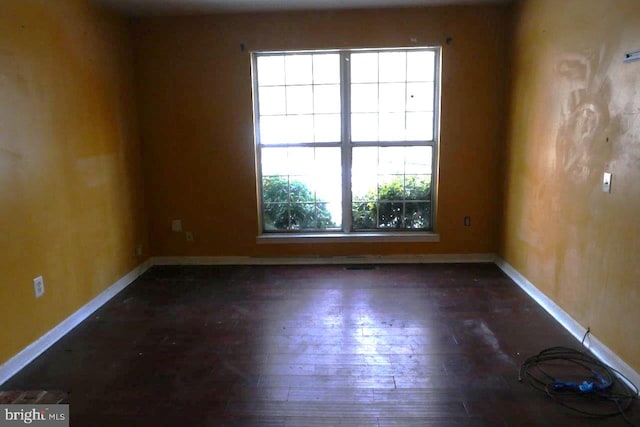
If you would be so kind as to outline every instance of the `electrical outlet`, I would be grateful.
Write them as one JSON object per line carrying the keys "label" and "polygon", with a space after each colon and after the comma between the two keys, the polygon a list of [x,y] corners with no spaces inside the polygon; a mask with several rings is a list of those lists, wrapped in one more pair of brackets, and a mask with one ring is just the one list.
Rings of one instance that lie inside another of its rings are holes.
{"label": "electrical outlet", "polygon": [[610,193],[611,191],[612,174],[607,172],[605,172],[603,176],[602,189],[602,191],[606,193]]}
{"label": "electrical outlet", "polygon": [[172,220],[171,226],[171,230],[174,232],[181,232],[182,230],[182,224],[181,220],[177,219],[178,220]]}
{"label": "electrical outlet", "polygon": [[464,219],[464,226],[467,227],[471,226],[471,217],[469,216],[465,216]]}
{"label": "electrical outlet", "polygon": [[191,232],[185,232],[185,238],[187,242],[193,242],[194,240],[193,233]]}
{"label": "electrical outlet", "polygon": [[42,276],[39,276],[34,279],[33,279],[35,298],[39,298],[44,294],[45,290],[43,278]]}
{"label": "electrical outlet", "polygon": [[137,245],[135,251],[135,255],[139,257],[140,256],[142,256],[143,252],[143,245]]}

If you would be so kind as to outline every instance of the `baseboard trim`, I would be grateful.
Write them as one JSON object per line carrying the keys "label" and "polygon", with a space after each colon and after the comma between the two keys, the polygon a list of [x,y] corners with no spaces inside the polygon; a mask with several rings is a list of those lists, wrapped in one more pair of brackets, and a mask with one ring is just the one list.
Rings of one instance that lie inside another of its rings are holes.
{"label": "baseboard trim", "polygon": [[10,359],[0,366],[0,386],[44,352],[94,312],[110,300],[134,281],[152,266],[152,260],[148,259],[115,282],[82,307]]}
{"label": "baseboard trim", "polygon": [[[496,256],[495,260],[495,264],[521,288],[530,296],[579,341],[582,341],[587,329],[572,317],[557,304],[540,290],[517,270],[502,258]],[[585,346],[597,357],[603,362],[618,371],[634,384],[640,387],[640,374],[620,358],[617,354],[604,344],[596,337],[591,332],[585,340]]]}
{"label": "baseboard trim", "polygon": [[153,265],[318,265],[325,264],[329,265],[356,264],[392,264],[415,263],[493,263],[496,255],[489,253],[480,253],[478,254],[435,254],[413,255],[372,255],[350,256],[325,256],[277,257],[220,256],[209,257],[205,256],[183,257],[156,257],[152,258]]}

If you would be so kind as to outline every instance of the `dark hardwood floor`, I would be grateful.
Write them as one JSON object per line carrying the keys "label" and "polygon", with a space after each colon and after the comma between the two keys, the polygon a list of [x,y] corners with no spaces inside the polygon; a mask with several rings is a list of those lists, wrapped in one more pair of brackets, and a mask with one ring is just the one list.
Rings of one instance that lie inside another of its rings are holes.
{"label": "dark hardwood floor", "polygon": [[[433,264],[429,265],[382,265],[367,269],[338,266],[276,266],[158,267],[152,269],[0,388],[4,390],[62,390],[70,393],[71,426],[538,426],[609,426],[626,425],[621,418],[597,420],[577,416],[549,400],[545,395],[516,380],[521,361],[545,348],[559,345],[576,347],[580,344],[493,264]],[[628,417],[640,423],[640,411],[634,407]]]}

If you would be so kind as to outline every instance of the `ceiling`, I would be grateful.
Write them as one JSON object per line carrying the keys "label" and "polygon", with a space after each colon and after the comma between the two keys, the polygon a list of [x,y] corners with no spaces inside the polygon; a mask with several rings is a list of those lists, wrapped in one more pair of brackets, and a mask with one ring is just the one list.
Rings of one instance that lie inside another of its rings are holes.
{"label": "ceiling", "polygon": [[511,0],[92,0],[106,5],[128,15],[174,15],[208,13],[256,12],[263,11],[340,9],[428,6],[454,4],[506,3]]}

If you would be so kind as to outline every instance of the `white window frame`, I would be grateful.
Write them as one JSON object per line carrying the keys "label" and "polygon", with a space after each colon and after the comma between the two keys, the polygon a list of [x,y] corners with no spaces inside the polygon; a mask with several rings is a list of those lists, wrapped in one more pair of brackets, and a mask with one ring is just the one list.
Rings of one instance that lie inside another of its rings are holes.
{"label": "white window frame", "polygon": [[[438,165],[438,153],[440,133],[441,47],[424,47],[373,48],[361,49],[331,49],[280,51],[251,51],[254,133],[256,160],[258,213],[259,225],[258,243],[289,243],[297,241],[303,242],[372,241],[376,242],[395,241],[403,242],[424,241],[440,241],[437,232],[436,216]],[[434,72],[433,139],[423,141],[375,141],[355,142],[351,141],[351,85],[349,61],[351,53],[372,52],[395,52],[421,51],[433,51],[435,56]],[[335,53],[340,54],[341,134],[341,141],[337,143],[316,142],[304,143],[260,144],[260,116],[258,88],[257,58],[261,56],[279,55],[312,54]],[[342,230],[287,230],[269,231],[265,230],[262,197],[262,169],[261,152],[263,147],[273,148],[278,147],[340,147],[342,167]],[[432,148],[432,169],[430,189],[431,229],[393,229],[353,230],[351,179],[352,149],[358,147],[392,147],[395,146],[428,146]]]}

